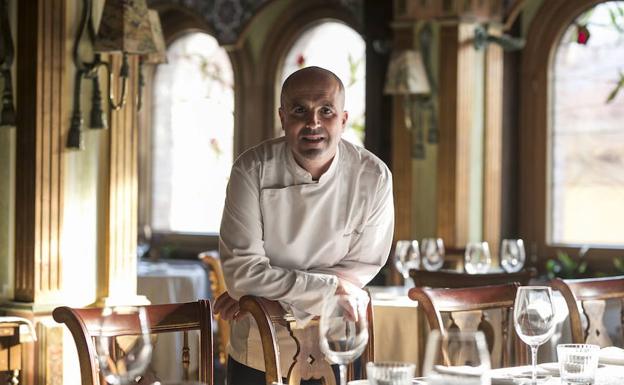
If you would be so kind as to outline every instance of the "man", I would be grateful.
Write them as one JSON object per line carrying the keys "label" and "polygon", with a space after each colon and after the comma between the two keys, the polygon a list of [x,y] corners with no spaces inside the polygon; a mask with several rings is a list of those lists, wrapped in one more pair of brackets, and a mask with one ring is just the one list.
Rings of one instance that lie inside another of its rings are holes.
{"label": "man", "polygon": [[[324,298],[339,293],[361,295],[363,286],[372,279],[385,263],[391,244],[394,220],[391,175],[385,164],[368,151],[340,139],[349,115],[344,109],[344,85],[334,73],[318,67],[308,67],[291,74],[283,84],[279,114],[285,136],[266,141],[242,154],[232,167],[220,231],[220,246],[221,260],[228,291],[215,302],[215,312],[225,319],[231,319],[231,334],[229,347],[229,385],[264,383],[264,365],[260,339],[254,322],[249,315],[239,315],[237,300],[244,295],[249,294],[277,301],[299,320],[305,321],[320,314]],[[278,328],[282,374],[287,373],[295,352],[295,343],[284,328]]]}

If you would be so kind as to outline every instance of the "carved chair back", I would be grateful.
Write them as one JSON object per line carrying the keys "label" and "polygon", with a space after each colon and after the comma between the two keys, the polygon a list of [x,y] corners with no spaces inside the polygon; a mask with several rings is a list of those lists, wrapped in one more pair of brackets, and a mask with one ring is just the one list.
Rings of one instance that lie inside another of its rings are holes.
{"label": "carved chair back", "polygon": [[[244,296],[239,300],[240,310],[249,312],[254,319],[258,326],[264,356],[266,385],[270,385],[277,382],[279,378],[286,378],[289,385],[299,385],[302,380],[313,379],[321,379],[325,385],[336,385],[336,380],[331,367],[321,351],[319,345],[319,318],[312,319],[304,328],[297,328],[295,319],[284,312],[280,305],[276,302],[252,296]],[[277,335],[275,328],[276,324],[286,327],[290,334],[294,339],[297,345],[297,355],[286,376],[281,373]],[[348,380],[358,378],[366,378],[365,373],[366,362],[373,362],[374,352],[373,319],[372,302],[369,301],[367,311],[369,340],[366,348],[360,358],[360,370],[357,374],[354,364],[349,365],[347,375]]]}
{"label": "carved chair back", "polygon": [[[206,300],[201,300],[196,302],[145,306],[150,332],[154,334],[173,332],[184,332],[184,344],[182,351],[178,353],[184,370],[184,379],[189,379],[190,351],[188,343],[188,331],[198,330],[200,335],[199,347],[198,380],[209,385],[213,384],[212,318],[210,303]],[[56,322],[63,323],[67,326],[72,335],[77,348],[80,368],[82,385],[105,385],[106,383],[98,373],[97,356],[94,338],[100,333],[102,308],[77,309],[63,306],[53,310],[53,317]],[[112,322],[118,321],[117,329],[109,329],[109,335],[117,337],[137,335],[141,333],[140,326],[136,323],[129,323],[124,318],[113,316]],[[171,352],[172,356],[177,353]]]}
{"label": "carved chair back", "polygon": [[[208,252],[199,253],[199,259],[209,268],[209,279],[212,298],[217,298],[227,290],[218,253],[209,251]],[[225,366],[227,362],[227,345],[229,341],[230,331],[229,322],[218,317],[217,320],[216,341],[215,342],[216,352],[219,362],[223,366]]]}
{"label": "carved chair back", "polygon": [[431,330],[438,330],[442,333],[452,330],[471,331],[482,331],[485,336],[492,361],[492,368],[525,364],[527,360],[526,347],[517,337],[513,327],[513,306],[518,284],[511,284],[462,288],[411,288],[408,294],[412,300],[418,301],[420,311],[424,312]]}
{"label": "carved chair back", "polygon": [[[607,300],[619,299],[621,305],[620,322],[624,327],[624,275],[615,277],[563,280],[558,278],[551,281],[551,286],[560,291],[566,302],[569,311],[572,339],[574,343],[587,343],[596,344],[602,347],[614,345],[604,322],[605,311],[607,307]],[[587,319],[584,325],[581,315],[581,311]]]}

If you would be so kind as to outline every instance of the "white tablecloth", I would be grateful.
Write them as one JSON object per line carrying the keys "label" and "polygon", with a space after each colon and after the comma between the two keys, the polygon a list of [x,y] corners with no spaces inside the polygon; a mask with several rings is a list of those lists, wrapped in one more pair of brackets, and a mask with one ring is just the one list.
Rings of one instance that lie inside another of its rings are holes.
{"label": "white tablecloth", "polygon": [[[195,300],[210,298],[208,275],[206,269],[200,261],[171,261],[145,262],[141,261],[138,267],[138,294],[144,295],[154,304],[159,304],[197,301]],[[161,380],[177,380],[182,379],[183,372],[181,362],[183,343],[183,333],[166,333],[159,336],[154,349],[151,367]],[[189,342],[191,357],[190,372],[197,371],[198,355],[198,333],[189,333]]]}

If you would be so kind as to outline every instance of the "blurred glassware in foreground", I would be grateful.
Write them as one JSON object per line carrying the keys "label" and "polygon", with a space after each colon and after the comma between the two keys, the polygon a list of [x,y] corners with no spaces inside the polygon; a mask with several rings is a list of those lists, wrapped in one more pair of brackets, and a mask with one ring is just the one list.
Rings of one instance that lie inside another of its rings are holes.
{"label": "blurred glassware in foreground", "polygon": [[368,362],[366,369],[368,381],[368,385],[412,385],[412,380],[414,377],[416,365],[412,363],[396,362]]}
{"label": "blurred glassware in foreground", "polygon": [[438,330],[433,330],[429,335],[427,342],[423,367],[423,373],[426,377],[427,385],[445,385],[450,384],[473,385],[490,385],[490,380],[488,373],[491,367],[489,354],[486,341],[483,333],[479,331],[475,332],[447,331],[444,335]]}

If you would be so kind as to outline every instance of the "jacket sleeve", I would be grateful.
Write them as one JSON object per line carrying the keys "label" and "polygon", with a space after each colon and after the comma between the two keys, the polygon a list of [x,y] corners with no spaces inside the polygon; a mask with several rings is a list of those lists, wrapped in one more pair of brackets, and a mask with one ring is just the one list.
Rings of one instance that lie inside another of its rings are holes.
{"label": "jacket sleeve", "polygon": [[281,268],[271,265],[263,246],[263,229],[259,198],[258,170],[245,171],[234,165],[228,184],[220,231],[220,253],[224,276],[229,293],[235,300],[247,294],[279,301],[293,312],[298,319],[304,319],[311,315],[319,315],[324,298],[335,293],[338,282],[337,277],[331,273],[313,272]]}

